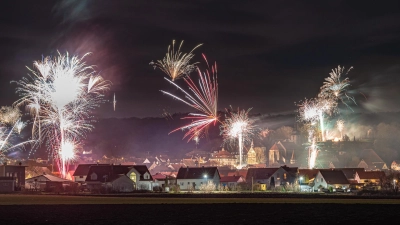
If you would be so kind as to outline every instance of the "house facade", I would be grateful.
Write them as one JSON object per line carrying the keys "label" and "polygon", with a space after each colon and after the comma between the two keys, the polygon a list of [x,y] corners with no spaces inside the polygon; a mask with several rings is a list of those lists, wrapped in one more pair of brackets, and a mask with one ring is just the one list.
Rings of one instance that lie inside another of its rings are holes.
{"label": "house facade", "polygon": [[25,186],[25,170],[26,166],[22,166],[20,162],[18,165],[8,165],[6,164],[0,165],[0,177],[10,177],[14,178],[15,183],[14,186],[16,190],[19,190]]}
{"label": "house facade", "polygon": [[56,189],[60,191],[67,186],[71,186],[74,183],[70,180],[65,179],[48,174],[43,174],[38,176],[26,179],[25,184],[25,189],[31,190],[44,191],[50,191]]}
{"label": "house facade", "polygon": [[134,190],[135,183],[126,175],[130,170],[132,166],[128,165],[92,165],[89,169],[85,182],[88,189],[92,191],[97,190],[101,190],[103,187],[106,191],[125,192],[129,192]]}
{"label": "house facade", "polygon": [[382,171],[358,171],[355,176],[355,179],[358,183],[368,185],[380,185],[381,181],[381,179],[385,177],[385,173]]}
{"label": "house facade", "polygon": [[183,167],[179,169],[177,176],[177,183],[179,186],[181,190],[199,190],[201,185],[207,183],[211,180],[217,188],[219,186],[221,177],[217,168],[217,167]]}
{"label": "house facade", "polygon": [[220,185],[225,188],[228,188],[230,190],[237,190],[237,188],[238,184],[246,182],[244,178],[241,176],[237,176],[233,175],[235,176],[227,176],[221,177],[220,181]]}
{"label": "house facade", "polygon": [[328,169],[324,170],[320,170],[316,176],[314,180],[314,185],[313,190],[316,191],[320,189],[321,188],[329,189],[331,187],[336,189],[339,188],[345,189],[349,188],[350,183],[347,179],[343,172],[340,170],[331,170]]}
{"label": "house facade", "polygon": [[153,190],[154,182],[154,181],[148,169],[145,165],[135,165],[131,167],[129,171],[126,175],[135,183],[135,190]]}

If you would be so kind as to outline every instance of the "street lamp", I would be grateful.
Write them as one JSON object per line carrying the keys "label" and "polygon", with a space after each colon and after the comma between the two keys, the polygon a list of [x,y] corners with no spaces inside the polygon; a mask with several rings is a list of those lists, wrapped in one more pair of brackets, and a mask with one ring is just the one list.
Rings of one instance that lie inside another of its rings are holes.
{"label": "street lamp", "polygon": [[208,182],[208,176],[209,175],[205,174],[203,176],[206,180],[206,185]]}

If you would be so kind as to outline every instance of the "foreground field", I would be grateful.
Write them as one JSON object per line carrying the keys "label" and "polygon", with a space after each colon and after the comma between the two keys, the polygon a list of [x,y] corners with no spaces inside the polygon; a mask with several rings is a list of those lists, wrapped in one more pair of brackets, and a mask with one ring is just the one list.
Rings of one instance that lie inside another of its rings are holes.
{"label": "foreground field", "polygon": [[16,205],[0,206],[0,224],[93,224],[97,225],[108,224],[153,224],[234,224],[337,224],[381,224],[388,221],[395,224],[398,220],[398,205],[376,204],[320,204],[315,204],[166,204],[149,204],[141,205],[137,204],[119,205],[110,205],[104,204],[92,205]]}
{"label": "foreground field", "polygon": [[191,198],[184,195],[178,195],[166,198],[164,197],[149,197],[127,196],[116,196],[118,197],[110,196],[106,197],[94,196],[76,196],[54,195],[0,195],[0,205],[57,205],[72,204],[76,205],[81,204],[226,204],[263,203],[270,204],[274,203],[311,204],[319,204],[323,203],[338,204],[400,204],[400,199],[382,199],[340,198],[341,197],[333,198],[287,198],[283,197],[277,198],[247,198],[243,197],[229,198],[216,198],[209,195],[211,197],[201,198]]}

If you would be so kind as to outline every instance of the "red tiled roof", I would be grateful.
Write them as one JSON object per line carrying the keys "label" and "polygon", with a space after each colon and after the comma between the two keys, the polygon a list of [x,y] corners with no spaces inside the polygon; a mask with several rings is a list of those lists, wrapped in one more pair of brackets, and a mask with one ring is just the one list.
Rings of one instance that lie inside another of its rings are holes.
{"label": "red tiled roof", "polygon": [[380,179],[380,178],[385,176],[385,173],[382,171],[362,171],[358,172],[357,170],[357,173],[360,179]]}
{"label": "red tiled roof", "polygon": [[226,177],[221,177],[220,182],[238,182],[241,177],[242,176],[224,176]]}

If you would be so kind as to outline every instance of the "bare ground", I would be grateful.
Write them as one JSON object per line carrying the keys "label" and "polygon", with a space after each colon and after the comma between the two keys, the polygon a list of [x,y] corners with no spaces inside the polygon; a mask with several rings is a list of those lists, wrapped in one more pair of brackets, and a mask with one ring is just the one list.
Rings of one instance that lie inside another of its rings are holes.
{"label": "bare ground", "polygon": [[398,221],[398,205],[380,204],[279,204],[272,203],[270,204],[253,204],[148,204],[144,205],[138,204],[117,205],[113,204],[85,205],[86,204],[74,205],[14,205],[0,206],[0,224],[91,224],[95,225],[106,224],[350,224],[375,224],[387,221]]}

